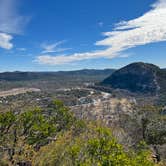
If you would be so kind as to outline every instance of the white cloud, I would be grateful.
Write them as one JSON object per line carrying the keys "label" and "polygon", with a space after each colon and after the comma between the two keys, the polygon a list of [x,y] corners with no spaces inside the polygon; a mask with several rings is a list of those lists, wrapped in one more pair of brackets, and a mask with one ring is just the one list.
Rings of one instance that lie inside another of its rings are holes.
{"label": "white cloud", "polygon": [[36,60],[40,63],[43,64],[50,64],[54,65],[59,64],[64,64],[76,61],[105,57],[110,59],[118,56],[124,51],[130,48],[151,43],[166,41],[166,0],[159,0],[154,4],[152,5],[152,9],[148,12],[141,16],[135,19],[118,23],[113,31],[103,33],[103,34],[106,38],[102,40],[95,43],[98,46],[106,46],[107,48],[103,50],[96,50],[89,52],[81,53],[77,53],[69,55],[58,56],[42,55],[38,56]]}
{"label": "white cloud", "polygon": [[5,49],[9,49],[13,48],[13,44],[11,43],[12,37],[12,36],[4,33],[0,33],[0,47]]}
{"label": "white cloud", "polygon": [[65,43],[64,39],[63,41],[59,41],[55,43],[51,44],[47,44],[45,43],[41,44],[41,48],[43,49],[42,54],[48,53],[63,52],[70,49],[71,48],[61,48],[60,46]]}
{"label": "white cloud", "polygon": [[11,42],[13,35],[11,34],[22,34],[25,26],[28,22],[30,18],[28,17],[23,16],[20,14],[18,12],[19,5],[21,1],[19,0],[0,0],[0,47],[4,49],[11,49],[13,48],[13,44]]}
{"label": "white cloud", "polygon": [[16,34],[20,34],[22,33],[25,26],[28,22],[30,18],[25,16],[22,16],[19,12],[18,14],[19,3],[20,5],[20,0],[0,0],[0,31],[5,33]]}
{"label": "white cloud", "polygon": [[166,0],[158,0],[156,3],[152,4],[152,7],[155,8],[165,8],[166,6]]}

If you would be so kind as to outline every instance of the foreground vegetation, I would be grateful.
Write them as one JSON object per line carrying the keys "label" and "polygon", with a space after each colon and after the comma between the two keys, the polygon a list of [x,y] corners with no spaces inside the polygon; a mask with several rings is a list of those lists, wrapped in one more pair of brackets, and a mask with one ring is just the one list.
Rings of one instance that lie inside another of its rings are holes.
{"label": "foreground vegetation", "polygon": [[42,148],[35,157],[34,162],[33,160],[34,165],[40,166],[44,166],[48,165],[53,166],[59,166],[63,165],[74,166],[90,166],[94,165],[103,166],[138,166],[142,165],[147,166],[151,166],[155,165],[151,158],[150,153],[146,148],[144,144],[137,152],[130,151],[132,150],[126,151],[121,145],[117,143],[116,139],[111,135],[110,129],[97,126],[99,125],[88,125],[84,131],[77,135],[76,136],[75,131],[71,130],[61,135],[57,140],[57,141],[47,146]]}
{"label": "foreground vegetation", "polygon": [[43,109],[38,108],[31,110],[27,110],[20,113],[11,112],[1,113],[0,116],[0,166],[16,165],[39,166],[66,166],[89,166],[93,165],[104,166],[152,166],[157,165],[152,157],[152,153],[143,141],[138,144],[136,150],[124,147],[115,139],[111,132],[111,129],[102,125],[98,122],[86,122],[82,120],[77,120],[71,112],[59,101],[54,101],[53,103],[48,105],[47,109]]}

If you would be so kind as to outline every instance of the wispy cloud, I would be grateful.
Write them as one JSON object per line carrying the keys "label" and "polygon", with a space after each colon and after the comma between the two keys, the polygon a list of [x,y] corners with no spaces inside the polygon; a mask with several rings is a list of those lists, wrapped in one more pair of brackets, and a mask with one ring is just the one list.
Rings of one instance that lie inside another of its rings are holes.
{"label": "wispy cloud", "polygon": [[0,0],[0,31],[5,32],[3,33],[18,34],[22,34],[24,28],[28,22],[30,18],[31,17],[26,16],[22,16],[18,11],[20,2],[20,0]]}
{"label": "wispy cloud", "polygon": [[122,58],[127,58],[133,55],[132,53],[124,53],[126,54],[121,54],[117,57]]}
{"label": "wispy cloud", "polygon": [[41,44],[41,48],[43,49],[42,54],[48,53],[63,52],[72,48],[65,48],[59,47],[66,42],[65,41],[64,39],[63,41],[59,41],[55,43],[49,44],[45,43]]}
{"label": "wispy cloud", "polygon": [[23,51],[23,52],[27,50],[28,49],[21,47],[23,48],[17,48],[18,51]]}
{"label": "wispy cloud", "polygon": [[141,16],[135,19],[118,23],[113,31],[103,33],[105,39],[96,42],[95,45],[100,46],[105,46],[108,48],[101,50],[94,50],[90,52],[78,53],[73,54],[64,56],[58,56],[42,55],[38,56],[36,60],[40,63],[43,64],[50,64],[54,65],[59,64],[64,64],[76,61],[79,61],[88,59],[101,58],[101,57],[108,58],[110,59],[118,56],[124,51],[130,48],[151,43],[166,41],[166,0],[159,0],[154,4],[152,5],[152,9],[148,12]]}
{"label": "wispy cloud", "polygon": [[104,24],[101,20],[99,23],[98,21],[98,26],[101,27],[105,26],[104,25]]}
{"label": "wispy cloud", "polygon": [[11,43],[12,35],[15,34],[22,34],[25,26],[28,22],[30,18],[31,17],[22,16],[19,12],[18,14],[19,3],[20,5],[20,0],[0,0],[0,34],[1,32],[0,39],[0,47],[5,49],[9,49],[13,48],[13,44]]}

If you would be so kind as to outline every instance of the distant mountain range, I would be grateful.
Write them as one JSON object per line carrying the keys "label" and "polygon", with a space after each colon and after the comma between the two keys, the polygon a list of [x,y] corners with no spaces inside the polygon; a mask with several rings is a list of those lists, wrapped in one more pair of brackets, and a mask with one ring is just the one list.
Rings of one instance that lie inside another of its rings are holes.
{"label": "distant mountain range", "polygon": [[102,82],[101,81],[101,85],[108,86],[109,86],[116,89],[123,89],[131,91],[131,92],[150,93],[165,92],[166,90],[166,69],[160,69],[159,67],[152,64],[151,64],[139,62],[137,63],[133,63],[126,66],[116,71],[107,78]]}
{"label": "distant mountain range", "polygon": [[82,70],[72,71],[68,71],[50,72],[22,72],[18,71],[12,72],[6,72],[0,73],[0,81],[20,81],[37,80],[37,79],[44,80],[53,79],[57,77],[74,77],[89,76],[87,77],[94,76],[104,76],[102,77],[108,76],[114,72],[116,70],[112,69],[97,70],[93,69],[86,69]]}

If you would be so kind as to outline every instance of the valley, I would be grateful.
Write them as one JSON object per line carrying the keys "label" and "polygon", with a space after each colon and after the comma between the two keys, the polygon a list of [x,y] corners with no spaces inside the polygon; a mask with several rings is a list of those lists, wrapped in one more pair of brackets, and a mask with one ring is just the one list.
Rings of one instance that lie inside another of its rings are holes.
{"label": "valley", "polygon": [[[160,90],[165,91],[163,84],[166,80],[165,76],[162,72],[162,77],[157,77],[156,81],[153,78],[153,72],[151,72],[151,65],[139,63],[137,64],[132,64],[123,69],[117,70],[92,71],[81,71],[73,72],[70,76],[70,72],[53,75],[44,75],[44,77],[34,77],[29,73],[26,80],[27,72],[24,77],[22,74],[16,77],[18,80],[13,80],[15,73],[9,73],[9,78],[3,74],[3,80],[0,81],[1,86],[0,97],[0,112],[2,115],[11,112],[19,118],[29,110],[41,109],[42,114],[38,116],[42,116],[48,120],[45,120],[51,124],[53,123],[48,121],[51,117],[58,116],[56,113],[52,113],[51,110],[58,111],[58,103],[62,107],[61,100],[64,104],[64,108],[59,110],[59,111],[66,110],[68,107],[70,113],[79,121],[84,121],[88,124],[96,121],[109,128],[114,136],[120,144],[124,146],[126,150],[131,148],[137,151],[136,145],[141,141],[145,141],[153,156],[161,156],[159,161],[166,162],[165,150],[166,144],[166,129],[165,108],[166,104],[163,93]],[[24,129],[17,131],[16,135],[18,134],[21,140],[18,137],[18,145],[8,144],[7,146],[2,142],[5,140],[0,140],[3,146],[0,148],[0,156],[6,155],[8,154],[1,149],[8,148],[6,149],[16,148],[15,156],[11,156],[11,161],[18,162],[19,155],[17,152],[21,144],[31,145],[26,143],[26,139],[30,137],[29,133],[19,135]],[[40,152],[40,147],[49,146],[48,139],[54,140],[52,141],[56,143],[56,132],[53,132],[51,135],[43,136],[38,140],[44,139],[42,143],[37,143],[33,144],[34,148],[37,148],[36,153]],[[8,133],[9,135],[4,134],[2,138],[10,140],[13,128],[9,127],[14,127],[14,123],[5,130],[1,127],[3,122],[0,122],[0,130]],[[61,120],[56,121],[55,123],[63,123],[62,119],[67,115],[62,114]],[[160,103],[160,95],[163,95],[163,101]],[[63,126],[60,131],[66,129]],[[27,162],[33,160],[30,157]],[[34,134],[41,133],[34,131]],[[130,70],[132,66],[135,70]],[[68,121],[69,115],[68,116],[65,120]],[[26,162],[26,157],[22,160]],[[161,87],[152,87],[157,85]],[[31,117],[31,111],[30,112],[29,118]],[[28,119],[27,123],[32,120]],[[163,80],[159,82],[159,84],[157,80]],[[130,71],[132,71],[132,77],[130,72]],[[1,116],[0,121],[3,119]],[[20,123],[20,119],[18,122],[15,123]],[[38,73],[39,75],[44,73]],[[142,70],[142,65],[144,66]],[[56,104],[54,105],[54,100]]]}

